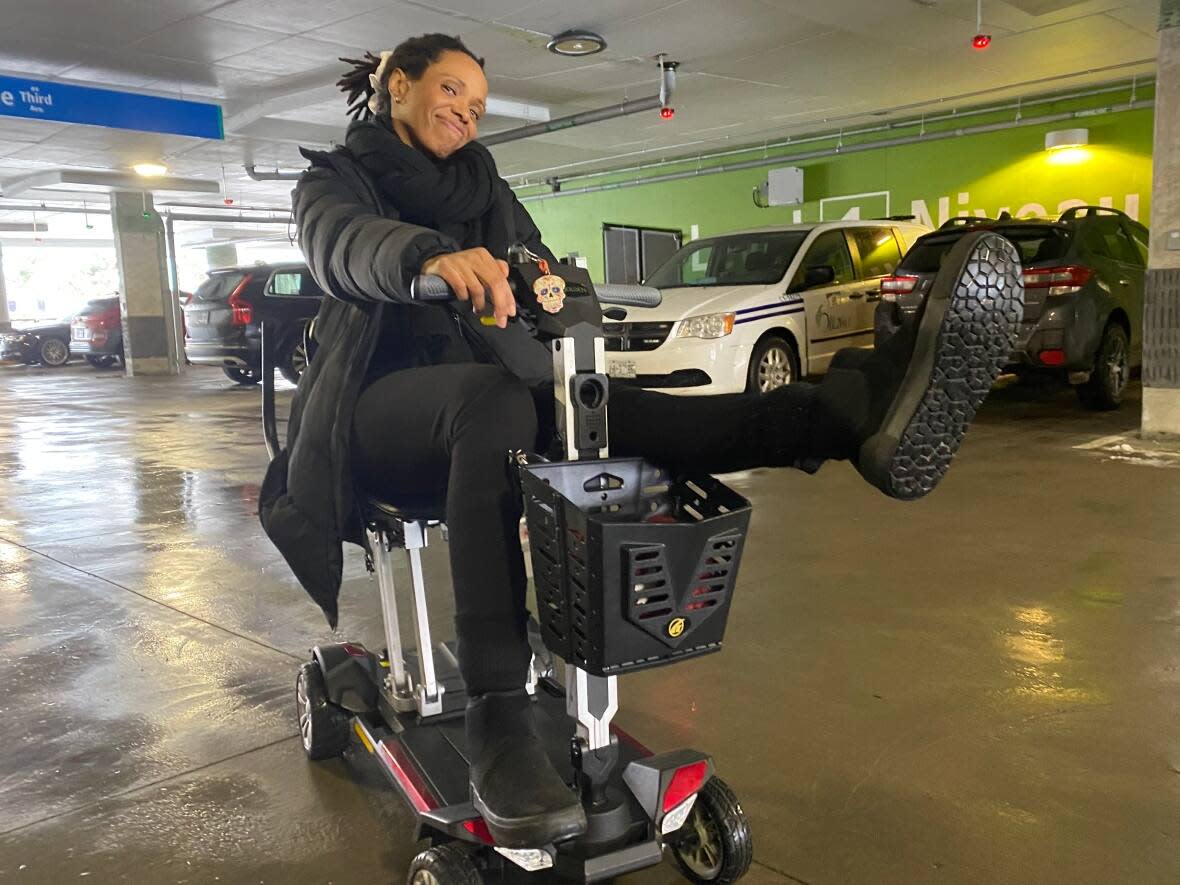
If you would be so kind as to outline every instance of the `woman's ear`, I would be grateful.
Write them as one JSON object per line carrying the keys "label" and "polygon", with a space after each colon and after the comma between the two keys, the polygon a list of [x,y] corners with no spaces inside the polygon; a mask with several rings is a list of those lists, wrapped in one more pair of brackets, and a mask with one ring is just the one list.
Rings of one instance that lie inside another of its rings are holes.
{"label": "woman's ear", "polygon": [[397,68],[390,74],[388,82],[388,90],[392,104],[400,104],[404,102],[410,83],[405,71],[401,68]]}

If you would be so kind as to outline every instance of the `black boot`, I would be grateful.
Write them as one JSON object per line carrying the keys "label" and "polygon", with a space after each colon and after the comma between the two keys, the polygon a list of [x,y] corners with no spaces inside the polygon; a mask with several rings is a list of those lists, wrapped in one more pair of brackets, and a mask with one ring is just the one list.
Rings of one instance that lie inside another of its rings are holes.
{"label": "black boot", "polygon": [[916,499],[930,492],[944,475],[974,416],[1013,351],[1023,313],[1024,296],[1019,255],[1010,242],[997,234],[982,231],[965,235],[948,254],[929,291],[919,321],[912,327],[904,327],[869,355],[842,351],[837,354],[818,392],[812,415],[812,448],[822,457],[849,458],[865,479],[893,498]]}
{"label": "black boot", "polygon": [[585,833],[587,823],[585,813],[575,792],[566,785],[551,763],[536,730],[531,700],[525,690],[489,692],[470,698],[465,712],[470,764],[470,782],[473,804],[484,819],[497,845],[508,848],[535,848]]}

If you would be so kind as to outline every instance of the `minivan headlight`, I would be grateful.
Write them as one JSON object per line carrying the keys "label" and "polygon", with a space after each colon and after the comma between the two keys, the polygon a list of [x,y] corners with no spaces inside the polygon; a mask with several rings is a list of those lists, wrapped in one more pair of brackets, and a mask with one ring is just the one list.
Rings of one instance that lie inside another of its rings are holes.
{"label": "minivan headlight", "polygon": [[677,334],[677,338],[689,338],[716,339],[732,334],[734,327],[735,313],[717,313],[688,318],[682,321]]}

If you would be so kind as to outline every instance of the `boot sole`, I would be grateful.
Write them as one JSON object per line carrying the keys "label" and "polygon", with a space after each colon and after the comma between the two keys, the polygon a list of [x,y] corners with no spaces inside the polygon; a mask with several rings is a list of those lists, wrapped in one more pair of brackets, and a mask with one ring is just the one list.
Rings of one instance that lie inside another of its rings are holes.
{"label": "boot sole", "polygon": [[538,848],[582,835],[587,830],[587,819],[583,807],[571,797],[571,805],[566,808],[520,818],[506,818],[498,816],[488,809],[479,796],[474,786],[470,785],[471,800],[475,808],[483,818],[497,846],[507,848]]}
{"label": "boot sole", "polygon": [[946,472],[974,416],[1013,352],[1023,315],[1024,293],[1019,254],[1010,242],[997,234],[984,231],[965,235],[950,252],[927,297],[909,368],[878,433],[866,440],[859,451],[858,466],[867,479],[891,497],[910,501],[931,492]]}

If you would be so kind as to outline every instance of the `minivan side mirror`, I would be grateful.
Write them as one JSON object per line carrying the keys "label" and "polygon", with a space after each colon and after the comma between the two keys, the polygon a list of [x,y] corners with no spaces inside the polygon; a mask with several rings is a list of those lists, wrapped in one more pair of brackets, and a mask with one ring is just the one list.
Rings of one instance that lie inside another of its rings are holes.
{"label": "minivan side mirror", "polygon": [[807,289],[828,285],[834,282],[836,277],[835,271],[833,267],[826,265],[809,266],[806,270],[804,280],[804,288]]}

